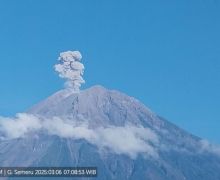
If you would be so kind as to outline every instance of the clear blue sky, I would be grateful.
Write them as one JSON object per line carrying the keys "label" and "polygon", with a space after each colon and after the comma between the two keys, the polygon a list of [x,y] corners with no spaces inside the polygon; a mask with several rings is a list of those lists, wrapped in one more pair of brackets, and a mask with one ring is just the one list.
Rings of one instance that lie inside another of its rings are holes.
{"label": "clear blue sky", "polygon": [[87,82],[82,88],[86,88],[96,84],[100,84],[108,88],[117,89],[137,98],[157,113],[172,122],[198,136],[220,143],[220,2],[216,0],[172,0],[166,1],[160,0],[48,0],[34,1],[30,0],[1,0],[0,6],[0,115],[5,116],[13,115],[17,112],[22,112],[29,107],[50,95],[63,87],[63,81],[57,76],[52,67],[56,62],[59,52],[69,50],[80,50],[83,55],[83,60],[86,68],[84,77]]}

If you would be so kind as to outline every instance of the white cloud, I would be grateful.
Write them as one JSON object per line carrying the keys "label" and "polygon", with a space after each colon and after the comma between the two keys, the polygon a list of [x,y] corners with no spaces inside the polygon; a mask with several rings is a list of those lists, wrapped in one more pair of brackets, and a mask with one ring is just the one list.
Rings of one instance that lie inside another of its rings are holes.
{"label": "white cloud", "polygon": [[16,114],[18,115],[14,118],[8,118],[0,117],[0,130],[6,138],[17,138],[22,137],[28,132],[37,130],[41,128],[41,123],[39,123],[39,119],[36,117],[32,115],[24,114]]}
{"label": "white cloud", "polygon": [[55,135],[59,136],[63,138],[84,139],[90,143],[96,145],[100,150],[107,149],[117,154],[126,154],[132,158],[136,158],[138,154],[145,154],[156,158],[158,156],[155,147],[151,144],[158,145],[158,138],[156,134],[151,130],[147,128],[139,127],[128,125],[124,127],[117,127],[113,126],[107,127],[98,127],[94,129],[89,128],[86,122],[76,125],[73,121],[69,121],[61,119],[57,117],[50,119],[44,119],[28,114],[19,114],[14,118],[8,118],[0,117],[0,131],[1,138],[11,139],[15,138],[24,137],[30,133],[36,132],[40,130],[43,130],[50,135]]}
{"label": "white cloud", "polygon": [[56,71],[58,72],[60,77],[65,79],[67,80],[65,84],[66,84],[67,87],[72,89],[76,92],[79,92],[79,88],[80,88],[82,83],[85,83],[84,78],[83,80],[82,76],[84,72],[84,65],[80,62],[82,58],[82,56],[80,52],[78,51],[68,51],[60,53],[60,57],[58,58],[59,62],[59,64],[57,64],[54,66]]}
{"label": "white cloud", "polygon": [[201,151],[203,152],[206,151],[216,154],[220,156],[220,146],[219,145],[211,144],[209,141],[205,140],[201,140],[200,143],[201,147]]}
{"label": "white cloud", "polygon": [[101,128],[96,131],[98,136],[95,143],[99,145],[99,147],[106,147],[110,149],[118,154],[128,154],[130,157],[135,158],[140,153],[145,153],[151,156],[156,157],[157,157],[157,153],[154,147],[149,144],[149,142],[153,143],[158,143],[158,138],[154,132],[153,132],[149,129],[141,127],[130,126],[126,126],[124,127],[117,127]]}

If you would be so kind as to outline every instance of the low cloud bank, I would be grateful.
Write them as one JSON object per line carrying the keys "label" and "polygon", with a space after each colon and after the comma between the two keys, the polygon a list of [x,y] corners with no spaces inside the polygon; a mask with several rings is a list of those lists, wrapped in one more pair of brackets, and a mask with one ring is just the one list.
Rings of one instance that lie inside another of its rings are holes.
{"label": "low cloud bank", "polygon": [[138,154],[145,154],[156,158],[158,156],[157,151],[155,147],[158,143],[158,138],[156,134],[151,130],[147,128],[139,127],[128,125],[124,127],[118,127],[112,126],[104,128],[105,127],[100,127],[93,129],[89,128],[87,123],[85,121],[81,124],[74,124],[74,122],[65,120],[55,117],[51,119],[40,118],[30,114],[17,114],[16,118],[10,118],[0,117],[0,139],[10,139],[21,138],[26,136],[30,133],[35,133],[38,131],[42,130],[51,135],[55,135],[59,136],[63,138],[84,139],[90,143],[96,145],[100,150],[107,149],[117,154],[124,154],[128,155],[132,158],[136,158]]}

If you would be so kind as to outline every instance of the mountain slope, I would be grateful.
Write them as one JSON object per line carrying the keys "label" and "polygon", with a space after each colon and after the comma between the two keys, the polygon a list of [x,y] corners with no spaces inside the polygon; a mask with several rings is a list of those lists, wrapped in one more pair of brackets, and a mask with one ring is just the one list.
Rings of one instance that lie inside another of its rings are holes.
{"label": "mountain slope", "polygon": [[[31,108],[26,112],[41,118],[50,119],[57,117],[61,118],[65,122],[75,126],[79,124],[86,124],[88,129],[99,135],[98,140],[103,143],[94,142],[94,139],[86,138],[64,137],[57,134],[49,134],[42,130],[32,132],[28,132],[26,136],[14,139],[0,140],[0,166],[98,166],[98,179],[102,180],[107,179],[136,179],[140,180],[145,179],[160,180],[164,179],[171,180],[175,179],[180,180],[204,180],[209,179],[216,180],[220,180],[220,156],[214,151],[208,148],[213,146],[204,146],[201,139],[188,133],[165,120],[154,113],[137,100],[117,91],[106,89],[100,86],[95,86],[76,94],[66,90],[60,91]],[[135,151],[132,155],[128,150]]]}

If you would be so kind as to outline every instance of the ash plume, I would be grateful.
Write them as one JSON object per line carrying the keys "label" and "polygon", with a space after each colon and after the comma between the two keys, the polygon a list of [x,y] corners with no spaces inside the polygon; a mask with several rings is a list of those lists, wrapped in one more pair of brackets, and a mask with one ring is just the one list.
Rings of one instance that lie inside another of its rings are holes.
{"label": "ash plume", "polygon": [[82,76],[84,72],[84,66],[81,62],[82,56],[80,52],[78,51],[68,51],[60,53],[60,55],[58,59],[59,63],[54,66],[56,71],[58,72],[60,77],[67,80],[65,84],[67,88],[69,88],[75,92],[79,92],[80,88],[82,83],[86,83],[85,82]]}

